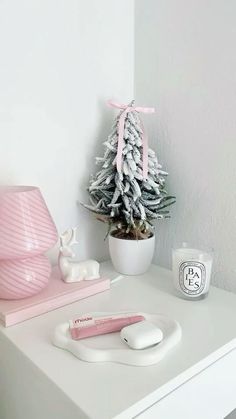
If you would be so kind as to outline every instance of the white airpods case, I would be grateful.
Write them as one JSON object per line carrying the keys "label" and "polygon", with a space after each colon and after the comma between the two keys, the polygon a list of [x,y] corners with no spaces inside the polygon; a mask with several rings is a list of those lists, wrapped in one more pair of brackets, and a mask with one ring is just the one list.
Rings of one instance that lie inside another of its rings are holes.
{"label": "white airpods case", "polygon": [[133,349],[144,349],[156,344],[160,343],[163,339],[163,334],[162,330],[155,325],[148,321],[146,320],[127,326],[122,329],[120,333],[121,339],[126,342],[129,347]]}

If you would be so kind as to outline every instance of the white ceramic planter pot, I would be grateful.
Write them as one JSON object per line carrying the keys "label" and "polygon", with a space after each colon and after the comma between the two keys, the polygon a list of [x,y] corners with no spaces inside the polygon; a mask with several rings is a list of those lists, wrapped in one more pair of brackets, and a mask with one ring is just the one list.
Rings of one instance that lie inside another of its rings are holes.
{"label": "white ceramic planter pot", "polygon": [[147,271],[152,261],[153,256],[154,252],[155,242],[155,235],[147,239],[139,240],[129,240],[117,238],[109,234],[109,249],[112,262],[116,271],[123,274],[128,275],[138,275],[143,273]]}

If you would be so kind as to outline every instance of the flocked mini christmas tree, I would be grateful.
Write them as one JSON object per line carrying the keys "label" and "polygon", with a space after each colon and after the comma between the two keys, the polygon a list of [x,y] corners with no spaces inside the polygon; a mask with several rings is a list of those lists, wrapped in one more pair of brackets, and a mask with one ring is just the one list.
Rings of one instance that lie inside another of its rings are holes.
{"label": "flocked mini christmas tree", "polygon": [[111,133],[108,138],[104,143],[105,149],[104,157],[96,157],[96,163],[100,166],[100,170],[91,178],[88,190],[90,197],[90,205],[84,206],[97,214],[99,219],[108,222],[110,226],[116,226],[116,231],[112,233],[117,237],[133,239],[141,239],[149,237],[151,233],[152,220],[167,218],[169,213],[168,207],[175,202],[175,198],[167,195],[165,188],[165,179],[168,173],[163,171],[153,150],[147,146],[147,140],[139,114],[141,112],[146,112],[150,113],[154,111],[152,108],[142,108],[134,106],[134,101],[129,105],[120,105],[110,101],[111,106],[122,109],[114,122]]}

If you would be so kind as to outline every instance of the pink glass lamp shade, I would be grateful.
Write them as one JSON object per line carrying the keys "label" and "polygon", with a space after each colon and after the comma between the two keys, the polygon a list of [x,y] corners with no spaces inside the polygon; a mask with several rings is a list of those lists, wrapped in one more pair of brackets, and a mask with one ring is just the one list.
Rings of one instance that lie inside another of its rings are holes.
{"label": "pink glass lamp shade", "polygon": [[38,187],[18,186],[3,188],[0,192],[0,259],[21,259],[44,253],[54,245],[57,240],[57,233],[55,225],[40,191]]}
{"label": "pink glass lamp shade", "polygon": [[1,189],[0,194],[0,298],[9,299],[17,299],[27,297],[37,293],[46,286],[50,275],[51,269],[50,263],[44,253],[52,247],[57,241],[57,230],[38,187],[20,186],[14,186]]}

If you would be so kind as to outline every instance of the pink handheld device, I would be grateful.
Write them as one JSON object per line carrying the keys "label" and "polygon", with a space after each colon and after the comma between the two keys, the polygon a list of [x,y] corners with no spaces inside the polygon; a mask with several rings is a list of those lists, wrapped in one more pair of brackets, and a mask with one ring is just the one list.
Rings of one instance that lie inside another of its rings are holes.
{"label": "pink handheld device", "polygon": [[119,331],[123,328],[129,325],[145,320],[144,316],[132,314],[123,314],[111,316],[99,317],[85,316],[74,319],[69,321],[69,326],[71,335],[74,340],[77,340],[94,336],[99,335],[106,334]]}

